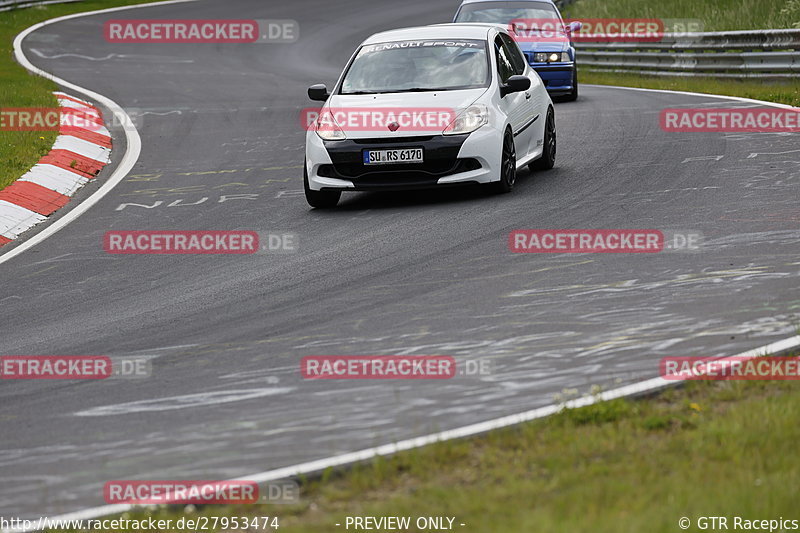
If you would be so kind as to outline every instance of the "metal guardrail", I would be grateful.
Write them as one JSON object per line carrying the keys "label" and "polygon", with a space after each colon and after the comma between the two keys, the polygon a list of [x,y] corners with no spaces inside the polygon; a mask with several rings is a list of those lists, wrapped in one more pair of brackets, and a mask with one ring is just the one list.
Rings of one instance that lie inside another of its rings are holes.
{"label": "metal guardrail", "polygon": [[722,78],[788,78],[800,76],[800,29],[737,31],[676,34],[665,34],[659,42],[576,42],[578,64],[593,71],[610,72],[636,72],[644,74],[666,76],[708,76]]}

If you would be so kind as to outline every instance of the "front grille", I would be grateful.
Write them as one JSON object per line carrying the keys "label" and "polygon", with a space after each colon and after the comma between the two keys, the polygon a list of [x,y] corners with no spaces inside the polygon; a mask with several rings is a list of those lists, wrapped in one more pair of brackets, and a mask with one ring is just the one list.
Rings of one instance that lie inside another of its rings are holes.
{"label": "front grille", "polygon": [[398,169],[392,165],[392,169],[379,169],[361,174],[357,179],[341,174],[334,165],[321,165],[318,171],[320,176],[352,180],[357,189],[406,188],[423,188],[427,186],[435,186],[441,177],[468,171],[480,169],[481,165],[477,159],[471,158],[457,159],[455,165],[443,173],[435,174],[426,170]]}
{"label": "front grille", "polygon": [[410,164],[398,164],[375,166],[365,166],[362,162],[354,163],[338,163],[334,165],[335,170],[338,174],[346,179],[357,180],[376,174],[402,174],[420,176],[426,176],[435,179],[445,175],[454,173],[458,160],[453,161],[449,160],[438,160],[430,162]]}
{"label": "front grille", "polygon": [[[457,156],[468,134],[447,136],[442,135],[409,137],[395,137],[375,139],[351,139],[339,141],[325,141],[325,145],[332,162],[332,169],[326,168],[321,170],[327,177],[336,177],[356,181],[373,178],[378,175],[387,176],[407,175],[416,179],[435,180],[443,176],[458,172],[460,162]],[[400,163],[388,165],[363,165],[363,151],[369,149],[412,148],[423,147],[424,155],[424,163]]]}

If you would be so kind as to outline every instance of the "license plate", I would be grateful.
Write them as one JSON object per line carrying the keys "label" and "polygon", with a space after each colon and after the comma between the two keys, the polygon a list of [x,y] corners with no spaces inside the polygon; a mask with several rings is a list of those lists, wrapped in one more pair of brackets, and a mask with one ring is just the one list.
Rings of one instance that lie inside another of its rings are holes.
{"label": "license plate", "polygon": [[405,163],[423,163],[423,148],[398,148],[400,149],[376,150],[363,150],[363,164],[368,165],[394,164]]}

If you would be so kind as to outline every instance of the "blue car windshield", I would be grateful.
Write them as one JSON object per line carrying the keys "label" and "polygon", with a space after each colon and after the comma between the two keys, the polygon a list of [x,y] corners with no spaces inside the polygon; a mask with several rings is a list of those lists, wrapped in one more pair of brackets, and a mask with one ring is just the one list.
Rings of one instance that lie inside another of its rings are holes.
{"label": "blue car windshield", "polygon": [[[513,21],[561,21],[558,12],[552,4],[544,2],[516,1],[500,2],[495,1],[491,2],[474,3],[463,5],[458,14],[455,22],[475,22],[509,24]],[[551,28],[552,24],[545,24]],[[526,24],[530,28],[532,24]]]}

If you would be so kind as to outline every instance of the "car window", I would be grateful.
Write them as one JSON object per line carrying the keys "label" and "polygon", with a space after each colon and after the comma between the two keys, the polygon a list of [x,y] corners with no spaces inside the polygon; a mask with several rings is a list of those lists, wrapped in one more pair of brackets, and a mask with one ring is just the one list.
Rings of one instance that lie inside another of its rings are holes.
{"label": "car window", "polygon": [[476,40],[444,41],[440,40],[418,40],[389,42],[366,45],[361,48],[346,72],[341,85],[341,94],[373,93],[433,90],[454,90],[487,87],[490,81],[490,63],[485,41]]}
{"label": "car window", "polygon": [[520,75],[524,74],[526,65],[525,59],[516,42],[509,36],[505,34],[499,34],[504,44],[504,48],[507,50],[507,54],[513,65],[515,74]]}
{"label": "car window", "polygon": [[508,51],[499,36],[494,41],[495,54],[497,61],[498,76],[501,83],[505,83],[510,76],[514,75],[514,67]]}
{"label": "car window", "polygon": [[483,22],[505,24],[517,19],[542,21],[549,20],[560,21],[559,13],[553,4],[543,2],[517,1],[500,2],[495,0],[490,2],[480,2],[463,5],[456,16],[455,22]]}

